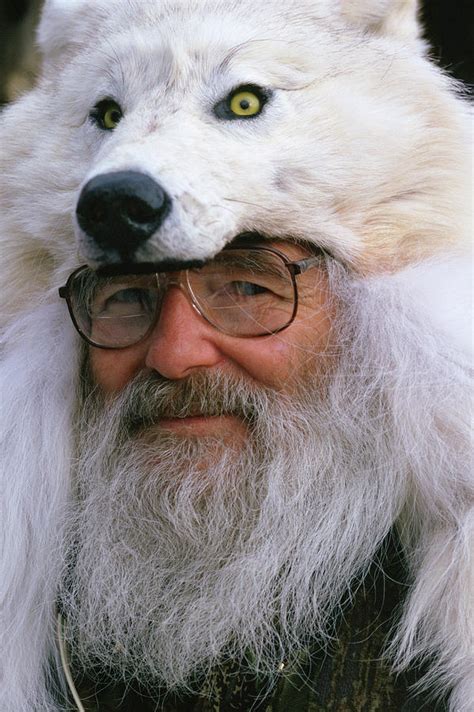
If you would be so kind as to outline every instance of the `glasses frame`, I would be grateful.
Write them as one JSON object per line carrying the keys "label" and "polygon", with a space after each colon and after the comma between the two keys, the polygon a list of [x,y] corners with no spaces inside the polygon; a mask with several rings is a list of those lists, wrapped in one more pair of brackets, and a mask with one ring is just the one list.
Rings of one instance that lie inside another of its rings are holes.
{"label": "glasses frame", "polygon": [[[223,251],[242,250],[263,251],[271,253],[279,257],[283,262],[288,270],[292,283],[294,298],[293,312],[287,323],[275,330],[256,335],[241,336],[230,334],[217,326],[204,315],[196,301],[188,279],[188,271],[205,266],[206,262],[191,266],[187,263],[171,263],[160,265],[139,265],[135,273],[132,266],[122,272],[114,268],[109,274],[121,276],[144,274],[162,274],[176,272],[177,278],[169,281],[167,287],[174,283],[181,288],[185,287],[184,291],[192,307],[205,321],[218,331],[236,338],[259,338],[276,334],[288,328],[293,322],[297,314],[299,302],[296,277],[320,263],[321,259],[326,253],[319,247],[316,254],[294,261],[277,248],[265,245],[258,245],[243,242],[243,243],[226,246]],[[108,346],[94,342],[81,328],[75,316],[72,302],[71,285],[78,274],[91,268],[87,265],[82,265],[72,272],[66,283],[58,289],[59,296],[66,300],[70,317],[77,332],[90,346],[107,350],[122,350],[139,344],[147,338],[155,327],[160,315],[161,310],[157,309],[154,318],[145,334],[136,342],[123,346]],[[184,279],[178,277],[184,272]],[[105,275],[105,270],[100,271]]]}

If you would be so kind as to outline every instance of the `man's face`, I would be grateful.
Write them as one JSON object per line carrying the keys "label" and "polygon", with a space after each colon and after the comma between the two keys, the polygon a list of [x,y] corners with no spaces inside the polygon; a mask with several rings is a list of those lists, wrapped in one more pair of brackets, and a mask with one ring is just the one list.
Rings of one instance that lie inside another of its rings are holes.
{"label": "man's face", "polygon": [[[291,394],[303,376],[315,366],[319,372],[327,368],[332,316],[335,308],[330,299],[326,270],[323,266],[313,268],[297,277],[299,304],[296,318],[288,328],[278,334],[254,338],[239,338],[224,334],[208,323],[197,313],[182,290],[172,285],[165,298],[159,320],[152,334],[144,341],[137,345],[120,350],[90,349],[90,363],[94,381],[105,394],[114,395],[121,391],[125,385],[141,372],[156,372],[169,381],[180,381],[198,372],[222,371],[231,376],[240,376],[279,392]],[[233,417],[203,417],[197,416],[161,420],[160,427],[177,433],[199,436],[211,435],[227,437],[243,431],[243,425]],[[308,251],[294,244],[276,243],[276,247],[292,261],[308,257]]]}
{"label": "man's face", "polygon": [[[158,323],[146,341],[122,350],[91,349],[82,400],[77,411],[76,499],[68,516],[70,574],[59,594],[78,664],[113,670],[146,683],[180,688],[228,654],[242,660],[250,652],[257,668],[273,673],[284,655],[292,656],[309,636],[324,634],[332,612],[356,572],[372,555],[393,519],[403,481],[396,481],[398,451],[389,437],[384,403],[373,381],[378,350],[371,359],[370,345],[378,335],[367,316],[379,312],[379,298],[362,292],[340,265],[329,259],[298,277],[299,307],[294,323],[278,335],[255,338],[237,338],[222,334],[197,314],[180,288],[172,286],[167,293]],[[301,247],[278,244],[293,261],[306,256]],[[395,330],[399,315],[397,310],[390,323]],[[346,315],[347,304],[358,306]]]}

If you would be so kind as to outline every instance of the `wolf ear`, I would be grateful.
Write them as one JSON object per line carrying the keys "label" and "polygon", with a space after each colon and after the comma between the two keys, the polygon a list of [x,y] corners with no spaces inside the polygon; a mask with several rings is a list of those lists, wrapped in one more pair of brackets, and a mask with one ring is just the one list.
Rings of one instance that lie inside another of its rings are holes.
{"label": "wolf ear", "polygon": [[396,37],[404,41],[415,42],[420,38],[420,26],[418,20],[418,0],[339,0],[343,17],[351,23],[368,29],[377,34]]}
{"label": "wolf ear", "polygon": [[88,27],[90,33],[91,20],[101,3],[97,0],[58,0],[45,0],[40,22],[37,33],[37,41],[39,48],[46,60],[53,59],[62,53],[69,46],[80,44]]}

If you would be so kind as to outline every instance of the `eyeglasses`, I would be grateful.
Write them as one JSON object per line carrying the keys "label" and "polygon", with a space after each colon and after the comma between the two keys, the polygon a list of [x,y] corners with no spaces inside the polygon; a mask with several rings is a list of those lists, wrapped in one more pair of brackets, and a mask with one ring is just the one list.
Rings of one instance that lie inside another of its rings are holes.
{"label": "eyeglasses", "polygon": [[255,337],[278,333],[289,326],[297,315],[298,295],[296,276],[320,263],[323,252],[297,261],[290,261],[287,256],[276,248],[264,246],[230,245],[210,261],[200,266],[180,269],[174,265],[170,271],[155,271],[145,274],[128,274],[108,276],[83,265],[72,273],[64,286],[59,289],[59,296],[66,299],[74,326],[85,341],[93,346],[106,349],[121,349],[137,344],[149,335],[158,321],[165,294],[171,285],[176,285],[184,291],[195,310],[209,323],[223,333],[237,337]]}

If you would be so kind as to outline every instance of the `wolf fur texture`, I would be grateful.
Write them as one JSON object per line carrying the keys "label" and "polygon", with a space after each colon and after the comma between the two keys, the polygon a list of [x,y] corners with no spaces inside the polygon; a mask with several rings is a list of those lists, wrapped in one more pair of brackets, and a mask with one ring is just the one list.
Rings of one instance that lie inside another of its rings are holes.
{"label": "wolf fur texture", "polygon": [[[1,712],[57,711],[49,689],[56,654],[53,611],[63,563],[63,512],[72,492],[73,415],[78,393],[81,347],[57,290],[74,268],[85,262],[94,267],[118,261],[116,252],[97,246],[79,227],[75,210],[82,189],[93,177],[110,172],[137,170],[160,182],[172,200],[172,210],[160,228],[132,254],[134,262],[211,258],[240,233],[255,232],[271,237],[321,245],[372,296],[370,357],[377,366],[377,385],[396,423],[403,497],[395,508],[388,489],[381,491],[404,546],[413,577],[402,618],[389,646],[395,668],[402,669],[420,660],[429,662],[428,687],[450,690],[451,712],[474,709],[474,501],[470,433],[472,378],[471,284],[472,166],[469,111],[458,86],[429,61],[419,25],[415,0],[239,0],[46,0],[38,36],[44,63],[38,85],[0,116],[0,274],[2,301],[1,516],[0,600],[1,604],[0,707]],[[227,120],[216,115],[215,107],[240,85],[269,88],[268,100],[261,114],[250,120]],[[123,116],[115,131],[104,131],[90,117],[94,106],[107,97],[120,104]],[[387,304],[399,306],[397,330],[389,333],[384,321]]]}

